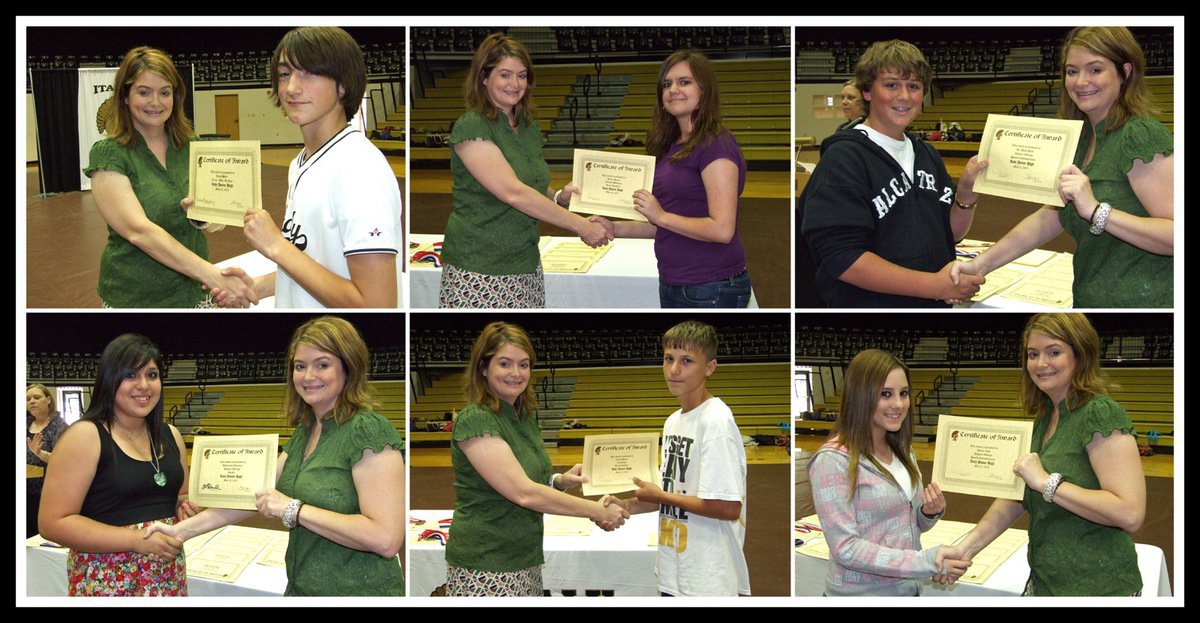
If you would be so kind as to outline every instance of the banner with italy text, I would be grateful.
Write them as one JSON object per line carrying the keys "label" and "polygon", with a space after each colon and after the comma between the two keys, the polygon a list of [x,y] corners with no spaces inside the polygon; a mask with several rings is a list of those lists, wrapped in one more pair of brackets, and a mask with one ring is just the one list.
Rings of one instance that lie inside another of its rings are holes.
{"label": "banner with italy text", "polygon": [[80,68],[78,84],[78,117],[81,189],[90,191],[90,180],[81,170],[88,166],[90,150],[95,143],[105,137],[99,117],[100,108],[112,95],[112,88],[117,70],[114,66],[101,68]]}

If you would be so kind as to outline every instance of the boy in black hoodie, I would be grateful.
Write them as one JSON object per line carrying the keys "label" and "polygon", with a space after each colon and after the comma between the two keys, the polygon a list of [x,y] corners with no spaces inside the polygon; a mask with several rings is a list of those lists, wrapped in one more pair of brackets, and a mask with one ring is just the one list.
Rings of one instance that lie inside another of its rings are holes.
{"label": "boy in black hoodie", "polygon": [[[969,230],[977,197],[972,188],[975,177],[987,165],[976,156],[969,161],[956,189],[936,149],[904,132],[920,112],[924,94],[930,88],[932,68],[919,50],[905,41],[876,42],[863,53],[856,67],[856,80],[869,111],[866,120],[830,135],[821,145],[821,159],[799,200],[801,229],[816,264],[815,287],[826,304],[833,307],[947,307],[948,302],[969,300],[984,280],[972,276],[953,283],[948,270],[955,260],[954,246]],[[797,292],[797,307],[806,307],[803,293]]]}

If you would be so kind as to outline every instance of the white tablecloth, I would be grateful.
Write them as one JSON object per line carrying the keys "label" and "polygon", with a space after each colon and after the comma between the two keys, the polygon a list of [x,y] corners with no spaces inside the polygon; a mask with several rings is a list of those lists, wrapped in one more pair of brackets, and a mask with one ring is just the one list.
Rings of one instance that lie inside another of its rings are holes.
{"label": "white tablecloth", "polygon": [[[285,569],[250,563],[234,583],[230,583],[193,577],[188,578],[188,596],[281,596],[286,588],[287,580]],[[39,545],[45,542],[39,535],[26,540],[26,576],[28,596],[67,596],[67,549]],[[252,528],[243,529],[275,533],[276,531]],[[185,558],[190,547],[185,542]]]}
{"label": "white tablecloth", "polygon": [[[1019,596],[1023,591],[1029,575],[1027,544],[1019,549],[989,577],[986,583],[981,585],[958,582],[948,587],[935,584],[927,580],[922,582],[922,595],[927,596]],[[1160,548],[1145,544],[1135,544],[1138,557],[1138,565],[1144,585],[1142,597],[1168,596],[1172,595],[1164,553]],[[825,577],[828,561],[796,552],[795,557],[795,596],[821,596],[825,587]]]}
{"label": "white tablecloth", "polygon": [[[634,514],[621,528],[608,533],[594,526],[590,536],[544,536],[543,586],[557,596],[565,589],[576,590],[581,597],[589,590],[611,590],[617,596],[658,596],[657,579],[654,570],[658,546],[650,546],[652,536],[657,543],[657,513]],[[446,581],[445,547],[434,540],[418,541],[411,530],[407,542],[409,553],[409,596],[427,596]],[[427,527],[437,528],[437,520],[453,516],[451,510],[413,510],[409,515],[427,521]]]}
{"label": "white tablecloth", "polygon": [[[659,308],[657,263],[651,239],[617,239],[610,244],[611,248],[586,274],[545,273],[547,308]],[[442,271],[440,267],[409,265],[412,308],[437,308]],[[442,241],[443,235],[417,234],[410,235],[411,242],[423,244]],[[551,241],[570,240],[577,241],[579,238],[551,237]]]}

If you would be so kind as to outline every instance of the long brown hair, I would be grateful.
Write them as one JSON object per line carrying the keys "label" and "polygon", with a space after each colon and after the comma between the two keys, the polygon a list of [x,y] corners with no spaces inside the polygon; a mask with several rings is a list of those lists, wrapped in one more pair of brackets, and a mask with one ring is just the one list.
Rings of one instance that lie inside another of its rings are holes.
{"label": "long brown hair", "polygon": [[528,125],[536,109],[531,93],[535,85],[535,74],[530,55],[525,46],[519,41],[502,33],[493,33],[484,39],[476,51],[464,82],[464,93],[467,109],[478,112],[490,120],[496,120],[499,110],[491,103],[486,89],[483,85],[483,80],[489,77],[494,68],[505,58],[514,58],[526,67],[527,86],[521,100],[514,106],[514,112],[519,119]]}
{"label": "long brown hair", "polygon": [[332,412],[334,419],[340,426],[360,412],[370,412],[378,409],[368,382],[369,356],[366,344],[355,326],[346,320],[335,316],[323,316],[309,320],[295,330],[286,354],[286,366],[285,417],[289,425],[309,427],[313,409],[299,395],[292,377],[295,365],[296,352],[301,343],[331,354],[341,362],[345,376],[344,385]]}
{"label": "long brown hair", "polygon": [[[1094,327],[1085,315],[1080,313],[1041,313],[1031,317],[1025,327],[1022,339],[1022,361],[1027,362],[1027,352],[1031,334],[1036,331],[1064,343],[1072,349],[1075,359],[1075,365],[1070,392],[1067,399],[1067,407],[1073,410],[1085,404],[1097,394],[1107,394],[1108,386],[1104,379],[1100,365],[1100,339]],[[1045,413],[1046,394],[1037,387],[1024,365],[1019,390],[1019,401],[1025,414],[1031,417],[1038,417]]]}
{"label": "long brown hair", "polygon": [[713,140],[724,131],[720,110],[718,86],[715,72],[711,63],[703,54],[695,50],[682,50],[672,54],[663,62],[658,73],[658,93],[654,101],[654,110],[650,128],[647,134],[647,153],[657,158],[664,156],[681,136],[681,130],[677,120],[665,110],[662,100],[663,84],[670,69],[679,63],[687,63],[701,93],[700,100],[691,117],[693,124],[692,133],[681,149],[671,157],[670,162],[677,162],[685,158],[697,147]]}
{"label": "long brown hair", "polygon": [[[463,391],[468,404],[481,405],[493,412],[500,412],[502,400],[492,392],[484,373],[494,355],[506,344],[511,344],[525,352],[529,357],[529,363],[531,370],[536,361],[536,354],[530,337],[520,326],[499,321],[488,324],[481,332],[472,348],[469,365],[465,372],[463,382]],[[522,394],[513,405],[520,419],[536,416],[537,404],[531,375],[530,381]]]}
{"label": "long brown hair", "polygon": [[165,124],[166,133],[173,147],[179,148],[187,144],[194,132],[193,127],[184,110],[187,88],[169,56],[161,50],[141,45],[127,52],[115,75],[113,87],[113,105],[106,121],[106,132],[109,138],[126,147],[132,146],[135,142],[136,129],[126,100],[134,83],[141,74],[148,71],[160,76],[171,85],[173,102],[171,114]]}
{"label": "long brown hair", "polygon": [[[1127,27],[1077,27],[1068,32],[1062,45],[1060,68],[1061,97],[1059,117],[1063,119],[1088,120],[1068,94],[1066,84],[1066,60],[1070,48],[1077,47],[1107,59],[1114,64],[1118,75],[1122,77],[1119,95],[1112,105],[1105,121],[1105,131],[1110,132],[1120,127],[1132,117],[1156,113],[1145,82],[1145,61],[1143,51]],[[1128,74],[1124,66],[1127,62],[1132,67]]]}
{"label": "long brown hair", "polygon": [[[889,352],[877,349],[869,349],[860,352],[852,359],[844,374],[844,393],[839,414],[834,424],[833,432],[849,455],[848,479],[856,484],[860,462],[866,459],[887,478],[894,481],[893,475],[873,456],[872,425],[873,417],[878,407],[881,392],[889,374],[896,369],[903,370],[906,380],[910,377],[909,369],[904,363]],[[886,432],[885,439],[889,447],[905,467],[914,483],[919,482],[920,474],[911,456],[913,405],[910,398],[909,407],[900,430]],[[850,500],[854,498],[856,487],[850,486]]]}

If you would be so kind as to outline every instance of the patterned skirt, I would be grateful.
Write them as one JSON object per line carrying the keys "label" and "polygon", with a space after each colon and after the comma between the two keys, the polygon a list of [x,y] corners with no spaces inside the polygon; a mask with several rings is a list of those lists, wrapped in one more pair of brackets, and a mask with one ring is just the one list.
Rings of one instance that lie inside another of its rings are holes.
{"label": "patterned skirt", "polygon": [[[68,596],[187,596],[186,569],[182,551],[173,561],[156,561],[136,552],[90,553],[72,550],[68,553]],[[143,522],[125,527],[141,531],[152,522]],[[170,524],[174,522],[173,517],[159,521]]]}
{"label": "patterned skirt", "polygon": [[[195,309],[219,309],[219,307],[212,298],[211,294],[205,293],[202,299],[196,304]],[[106,309],[115,309],[105,301],[101,299],[101,308]]]}
{"label": "patterned skirt", "polygon": [[450,565],[447,569],[446,597],[543,597],[542,567],[537,566],[510,572],[489,572],[462,568]]}
{"label": "patterned skirt", "polygon": [[545,282],[542,268],[539,264],[534,273],[510,275],[489,275],[468,271],[446,263],[443,268],[439,298],[439,308],[545,308]]}

